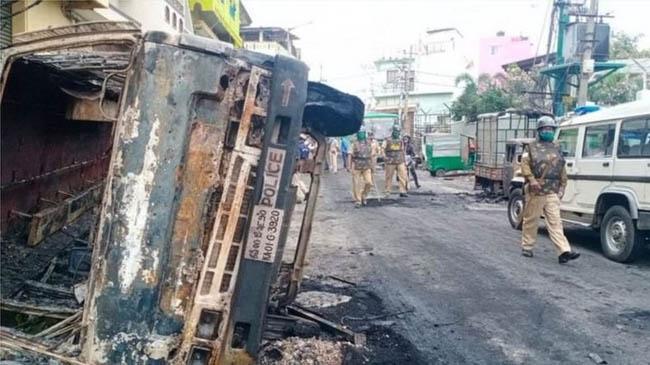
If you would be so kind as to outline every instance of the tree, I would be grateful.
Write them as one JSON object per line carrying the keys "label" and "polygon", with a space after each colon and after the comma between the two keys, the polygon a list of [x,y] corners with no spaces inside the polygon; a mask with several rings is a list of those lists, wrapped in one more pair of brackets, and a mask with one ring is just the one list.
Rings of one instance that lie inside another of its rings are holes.
{"label": "tree", "polygon": [[477,112],[478,106],[478,90],[477,85],[471,75],[465,73],[456,77],[455,84],[457,86],[463,85],[464,89],[462,93],[451,105],[451,112],[453,120],[460,120],[464,117],[468,120],[474,120],[478,114]]}
{"label": "tree", "polygon": [[639,49],[639,41],[645,35],[641,34],[631,35],[624,32],[616,32],[612,37],[612,42],[610,48],[610,53],[609,58],[612,59],[650,58],[650,49]]}
{"label": "tree", "polygon": [[454,120],[460,120],[464,118],[467,120],[475,120],[479,114],[485,113],[502,111],[512,106],[512,101],[507,93],[494,78],[486,74],[481,74],[476,81],[468,74],[461,74],[456,79],[456,85],[464,85],[463,93],[452,103],[451,110],[452,116]]}
{"label": "tree", "polygon": [[[635,100],[636,93],[643,88],[642,79],[640,75],[633,75],[621,72],[615,72],[589,88],[589,99],[601,105],[614,105]],[[635,35],[631,35],[623,32],[618,32],[613,35],[613,40],[610,47],[610,59],[631,59],[650,58],[650,49],[640,49],[638,44],[640,39],[643,35],[639,34]]]}
{"label": "tree", "polygon": [[598,104],[603,105],[614,105],[635,100],[637,92],[642,89],[642,78],[638,75],[633,75],[622,73],[615,73],[608,76],[603,80],[589,89],[589,98]]}

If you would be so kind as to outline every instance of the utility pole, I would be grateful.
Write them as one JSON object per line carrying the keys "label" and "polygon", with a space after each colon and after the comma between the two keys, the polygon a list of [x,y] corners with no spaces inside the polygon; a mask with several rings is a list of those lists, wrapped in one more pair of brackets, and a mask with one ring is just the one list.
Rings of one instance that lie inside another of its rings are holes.
{"label": "utility pole", "polygon": [[[557,6],[558,26],[557,36],[556,57],[555,65],[560,65],[564,64],[564,59],[563,55],[564,49],[564,40],[566,29],[569,23],[570,19],[567,8],[571,4],[566,0],[559,0],[554,4]],[[554,84],[553,109],[555,115],[560,116],[564,114],[564,106],[562,96],[566,91],[566,76],[556,79]]]}
{"label": "utility pole", "polygon": [[413,60],[411,51],[409,57],[400,60],[397,66],[400,73],[400,78],[399,82],[400,90],[400,100],[398,110],[398,118],[401,126],[406,134],[413,135],[413,128],[412,123],[409,122],[408,113],[408,108],[410,88],[410,84],[409,80],[412,72],[412,64]]}
{"label": "utility pole", "polygon": [[588,96],[588,90],[589,82],[594,71],[593,51],[596,37],[595,32],[595,24],[598,13],[598,0],[591,0],[589,14],[587,19],[585,46],[582,58],[581,72],[577,100],[577,106],[583,106],[586,104]]}

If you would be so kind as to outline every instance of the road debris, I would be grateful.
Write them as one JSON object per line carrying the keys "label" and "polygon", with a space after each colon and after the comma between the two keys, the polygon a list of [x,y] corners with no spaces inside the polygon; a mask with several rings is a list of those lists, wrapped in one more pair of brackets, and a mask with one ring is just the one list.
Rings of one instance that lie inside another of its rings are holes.
{"label": "road debris", "polygon": [[347,284],[354,286],[358,285],[357,284],[353,282],[333,275],[329,275],[328,278],[341,282]]}
{"label": "road debris", "polygon": [[597,364],[601,365],[608,364],[608,362],[602,359],[598,354],[594,353],[589,353],[588,357]]}
{"label": "road debris", "polygon": [[318,308],[336,306],[350,301],[351,297],[344,295],[320,291],[307,291],[299,293],[296,299],[296,303],[304,307],[309,308]]}
{"label": "road debris", "polygon": [[349,343],[324,340],[314,338],[306,339],[296,337],[292,337],[284,340],[272,342],[263,348],[259,365],[339,365],[343,363],[345,348],[355,346]]}

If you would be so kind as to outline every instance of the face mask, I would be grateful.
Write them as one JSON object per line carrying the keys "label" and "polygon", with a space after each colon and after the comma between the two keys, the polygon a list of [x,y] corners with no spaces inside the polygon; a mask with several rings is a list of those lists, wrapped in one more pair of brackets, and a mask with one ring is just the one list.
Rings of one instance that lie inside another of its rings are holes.
{"label": "face mask", "polygon": [[357,139],[360,141],[365,141],[366,139],[366,133],[364,132],[358,132],[357,135]]}
{"label": "face mask", "polygon": [[553,141],[555,134],[555,132],[553,131],[540,131],[539,133],[539,137],[541,141],[548,142]]}

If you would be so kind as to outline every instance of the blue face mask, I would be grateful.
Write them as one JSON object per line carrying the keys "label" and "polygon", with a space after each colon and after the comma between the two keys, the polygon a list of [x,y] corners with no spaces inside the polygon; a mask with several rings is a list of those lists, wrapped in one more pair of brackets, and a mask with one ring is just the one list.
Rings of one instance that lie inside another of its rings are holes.
{"label": "blue face mask", "polygon": [[553,140],[555,136],[555,132],[553,131],[540,131],[539,134],[540,141],[549,142],[553,141]]}

